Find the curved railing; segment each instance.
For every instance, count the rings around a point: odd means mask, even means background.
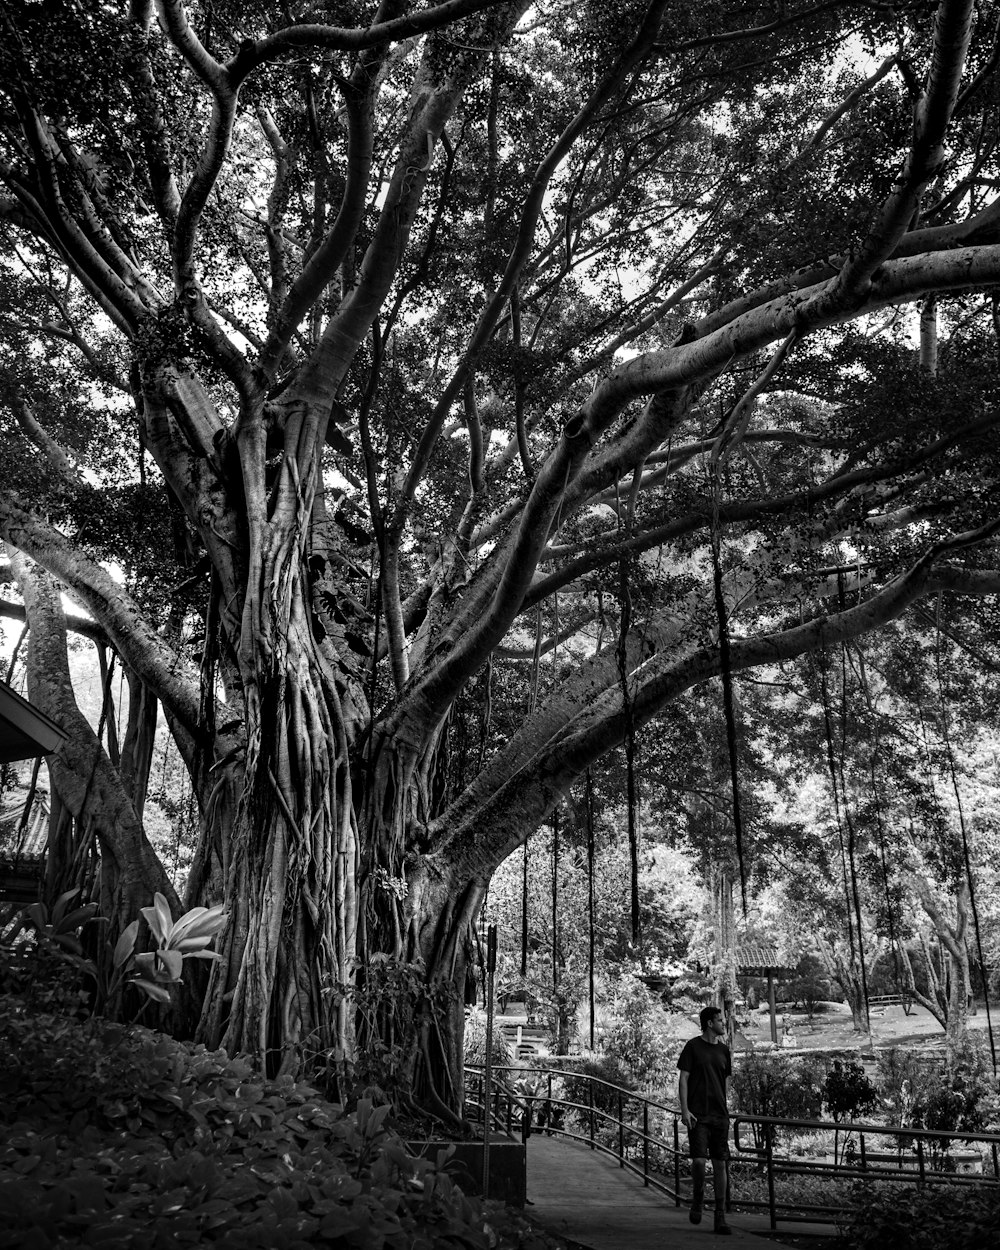
[[[859,1180],[908,1184],[1000,1185],[1000,1134],[926,1130],[848,1122],[816,1121],[736,1114],[731,1117],[729,1205],[768,1213],[772,1230],[781,1222],[836,1223],[851,1211],[844,1183]],[[490,1123],[526,1140],[532,1133],[564,1136],[607,1154],[679,1206],[690,1203],[691,1194],[686,1141],[678,1107],[586,1074],[551,1067],[494,1067],[490,1103]],[[483,1121],[483,1070],[481,1065],[466,1065],[466,1113],[469,1119]],[[831,1138],[832,1155],[804,1148],[803,1140],[818,1143]],[[827,1193],[829,1202],[801,1198],[803,1188]],[[781,1139],[797,1138],[797,1145]]]

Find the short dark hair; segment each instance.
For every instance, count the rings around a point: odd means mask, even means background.
[[[699,1012],[699,1018],[701,1029],[705,1030],[714,1017],[722,1015],[722,1009],[717,1006],[706,1006]]]

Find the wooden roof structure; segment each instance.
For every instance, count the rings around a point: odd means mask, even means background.
[[[776,946],[767,944],[754,944],[750,945],[737,945],[736,950],[736,971],[738,975],[754,977],[769,977],[785,979],[795,976],[795,968],[785,963],[779,958]]]
[[[57,749],[67,736],[58,725],[4,683],[0,682],[0,764],[46,755]]]
[[[48,830],[48,808],[42,796],[38,796],[25,813],[20,802],[0,810],[0,902],[27,904],[37,899],[41,881]],[[4,683],[0,682],[0,764],[35,758],[54,752],[68,735],[52,720]]]

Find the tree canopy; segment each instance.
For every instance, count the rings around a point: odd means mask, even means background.
[[[231,916],[220,962],[187,1010],[202,1036],[288,1067],[306,1037],[346,1055],[364,1042],[347,990],[377,955],[416,963],[429,985],[457,980],[489,877],[591,764],[709,678],[736,673],[831,646],[878,628],[934,593],[991,626],[996,591],[997,284],[1000,279],[997,6],[967,2],[714,4],[458,1],[424,4],[9,0],[0,43],[0,179],[3,472],[0,527],[30,626],[30,696],[75,732],[52,768],[66,811],[102,848],[102,883],[120,925],[156,890],[182,906],[141,828],[151,728],[161,707],[192,777],[202,829],[183,902],[224,902]],[[111,753],[74,719],[60,590],[78,602],[130,678],[130,732]],[[438,1018],[431,994],[385,1012],[372,1027],[410,1029],[416,1095],[445,1114],[455,1100],[460,1008]]]

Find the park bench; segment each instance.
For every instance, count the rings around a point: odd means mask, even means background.
[[[868,999],[868,1008],[884,1008],[890,1006],[903,1006],[905,1016],[909,1016],[914,1006],[913,996],[906,994],[888,994],[872,996]]]

